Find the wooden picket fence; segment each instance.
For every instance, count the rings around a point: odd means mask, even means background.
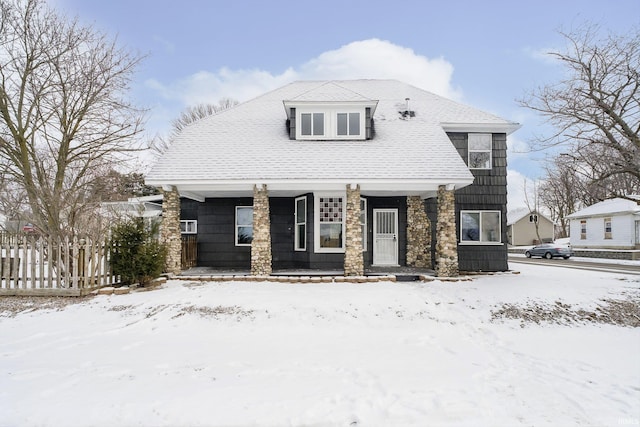
[[[27,235],[10,235],[3,232],[0,236],[0,295],[57,296],[80,296],[85,295],[98,288],[117,284],[120,279],[112,274],[109,261],[110,255],[108,244],[104,241],[92,241],[88,239],[57,240],[50,237]]]

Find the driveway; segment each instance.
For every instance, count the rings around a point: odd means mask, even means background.
[[[555,258],[551,260],[536,258],[526,258],[522,255],[516,254],[510,254],[508,259],[510,264],[530,264],[586,270],[637,275],[640,275],[640,262],[636,262],[634,266],[632,261],[621,261],[620,265],[612,260],[607,262],[601,262],[596,259],[587,261],[583,258],[578,259],[576,258],[565,259]]]

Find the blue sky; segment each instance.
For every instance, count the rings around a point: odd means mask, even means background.
[[[244,101],[294,80],[345,78],[396,78],[520,123],[524,126],[509,138],[509,176],[510,208],[522,204],[523,178],[530,180],[542,177],[539,159],[546,153],[524,153],[535,135],[548,132],[538,116],[518,106],[516,100],[537,86],[563,78],[561,68],[543,53],[565,45],[557,30],[569,30],[587,21],[597,23],[605,30],[623,33],[640,23],[640,0],[474,1],[427,1],[405,0],[396,2],[374,0],[270,1],[140,0],[51,0],[51,4],[63,12],[110,34],[117,35],[120,42],[134,51],[148,55],[136,74],[132,94],[137,103],[149,109],[148,135],[167,131],[171,120],[187,105],[204,102],[215,103],[224,96]]]

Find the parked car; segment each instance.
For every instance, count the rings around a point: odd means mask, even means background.
[[[561,257],[567,259],[574,255],[574,253],[571,248],[571,247],[554,243],[548,243],[546,244],[537,245],[525,251],[525,256],[528,258],[535,256],[543,257],[547,259],[551,259],[555,257]]]

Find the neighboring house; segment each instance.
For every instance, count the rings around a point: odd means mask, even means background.
[[[372,266],[434,267],[438,276],[456,275],[459,270],[507,271],[506,236],[506,137],[520,125],[394,80],[355,80],[351,81],[301,81],[290,84],[186,127],[146,177],[146,184],[164,188],[163,235],[170,246],[168,266],[171,271],[179,271],[180,249],[177,222],[197,233],[198,265],[219,268],[250,269],[254,275],[270,274],[273,269],[344,269],[345,275],[359,275]]]
[[[554,239],[554,222],[543,214],[536,211],[531,211],[527,208],[520,208],[508,212],[507,217],[507,233],[508,243],[513,246],[523,246],[552,242]]]
[[[160,218],[162,213],[162,205],[163,195],[155,195],[129,198],[127,201],[105,202],[101,203],[101,211],[102,215],[108,218],[133,217],[140,217],[148,219]]]
[[[575,248],[624,249],[640,249],[640,205],[636,201],[619,198],[614,198],[597,203],[572,214],[567,217],[570,221],[570,244]],[[640,196],[631,196],[637,199],[640,203]]]

